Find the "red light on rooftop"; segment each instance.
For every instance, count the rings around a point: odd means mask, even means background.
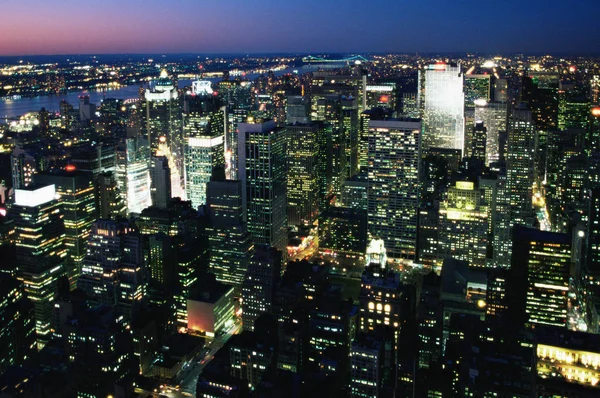
[[[71,172],[76,170],[76,166],[74,165],[67,165],[65,168],[66,171]]]
[[[573,73],[576,72],[577,68],[577,67],[573,65],[574,66],[570,66],[569,68],[569,72]]]

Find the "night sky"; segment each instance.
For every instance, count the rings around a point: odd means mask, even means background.
[[[522,0],[344,0],[117,0],[1,0],[0,5],[2,20],[0,27],[0,55],[126,53],[171,53],[194,52],[206,53],[307,52],[459,52],[472,51],[490,53],[506,52],[600,54],[599,0],[556,1]]]

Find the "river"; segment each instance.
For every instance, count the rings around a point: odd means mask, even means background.
[[[51,112],[58,112],[60,101],[65,100],[76,108],[79,106],[79,96],[83,94],[90,96],[90,102],[99,106],[103,98],[131,99],[138,98],[139,85],[131,85],[108,91],[94,90],[76,91],[58,95],[50,95],[34,97],[30,97],[4,101],[0,100],[0,122],[6,122],[6,118],[16,118],[31,111],[38,111],[43,108]],[[314,67],[308,66],[294,68],[288,68],[275,72],[276,76],[294,72],[303,73],[314,69]],[[182,79],[178,83],[179,87],[190,86],[192,81],[189,79]],[[249,80],[252,80],[259,76],[258,74],[249,74],[244,77]],[[221,80],[220,78],[208,78],[202,80],[208,80],[215,83]]]

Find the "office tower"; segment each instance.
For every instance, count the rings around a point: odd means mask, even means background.
[[[257,389],[262,379],[264,374],[270,371],[275,358],[274,345],[267,341],[266,336],[249,331],[245,331],[238,335],[232,336],[229,351],[229,360],[231,367],[231,376],[235,378],[243,380],[248,383],[248,388]]]
[[[471,267],[486,267],[488,235],[488,217],[487,208],[481,204],[481,192],[472,181],[457,181],[456,186],[448,189],[447,200],[440,204],[439,214],[440,218],[439,231],[440,229],[438,248],[439,248],[438,257],[440,261],[447,258],[452,258],[467,261]]]
[[[494,85],[493,98],[493,102],[508,103],[508,80],[505,78],[501,78],[499,79],[495,79]]]
[[[37,186],[30,184],[27,188],[15,189],[15,202],[11,209],[15,222],[16,260],[17,265],[16,274],[18,279],[23,282],[26,295],[34,304],[36,329],[38,346],[41,347],[51,339],[52,325],[52,313],[57,290],[58,279],[65,274],[64,266],[66,251],[64,243],[65,231],[60,203],[55,198],[56,194],[55,185]]]
[[[511,321],[516,325],[528,323],[551,325],[565,328],[569,327],[568,314],[568,306],[569,280],[571,272],[571,247],[572,241],[570,235],[541,231],[536,229],[515,225],[513,229],[513,242],[511,267],[506,292],[507,303]]]
[[[141,237],[131,224],[127,222],[117,222],[109,220],[100,220],[93,224],[88,244],[87,254],[84,259],[81,274],[78,283],[78,287],[87,293],[91,305],[107,305],[113,307],[118,315],[122,315],[129,322],[142,307],[145,303],[147,294],[147,280],[143,252],[143,243]]]
[[[435,367],[442,355],[443,339],[443,331],[444,309],[443,303],[440,299],[440,294],[439,287],[436,289],[432,289],[425,284],[428,279],[439,278],[432,273],[424,277],[424,288],[421,294],[420,300],[417,311],[418,331],[418,335],[420,343],[419,347],[418,364],[419,369],[427,369]]]
[[[310,102],[307,96],[301,95],[288,95],[286,98],[286,124],[292,124],[299,123],[306,124],[310,122]]]
[[[507,159],[507,173],[508,193],[510,200],[510,204],[511,224],[516,224],[531,225],[532,221],[532,187],[536,182],[535,167],[536,147],[537,143],[536,130],[531,111],[521,105],[513,110],[509,120],[508,144]]]
[[[419,193],[419,168],[421,156],[421,121],[417,119],[404,119],[391,121],[371,121],[369,126],[368,147],[368,178],[369,182],[368,201],[368,227],[371,235],[383,239],[388,252],[388,256],[395,259],[414,260],[416,255],[417,224]]]
[[[486,160],[487,128],[483,122],[477,121],[472,129],[473,131],[472,137],[471,148],[469,152],[469,156],[474,160],[484,166]]]
[[[360,308],[359,327],[360,331],[366,333],[372,332],[390,336],[392,339],[392,346],[397,350],[403,319],[406,315],[403,310],[404,300],[406,300],[406,293],[403,289],[403,285],[399,274],[390,270],[385,270],[377,266],[371,266],[366,269],[361,278],[361,287],[359,295]]]
[[[558,129],[562,131],[571,128],[585,129],[588,124],[590,105],[590,103],[585,96],[579,96],[571,91],[562,89],[558,93],[559,97],[558,102]]]
[[[75,170],[88,172],[92,172],[95,189],[95,196],[96,218],[109,218],[107,204],[113,207],[113,210],[120,209],[125,206],[125,192],[121,192],[116,185],[116,146],[112,144],[99,143],[91,146],[87,141],[85,144],[81,144],[73,147],[69,160],[69,164],[75,166]],[[121,214],[125,217],[125,211]]]
[[[116,178],[115,173],[111,172],[105,172],[107,173],[102,173],[97,176],[97,191],[98,197],[97,202],[98,206],[97,209],[98,219],[111,219],[116,220],[122,217],[125,217],[127,213],[127,203],[125,195],[119,188]]]
[[[35,177],[35,183],[42,185],[55,185],[59,203],[62,207],[63,220],[65,229],[65,235],[64,242],[67,252],[65,268],[71,286],[74,290],[81,271],[82,262],[86,253],[87,241],[96,214],[93,179],[92,173],[74,170],[68,166],[64,171],[39,173]]]
[[[497,180],[496,208],[495,208],[496,216],[493,229],[494,231],[492,248],[493,250],[494,266],[502,268],[509,268],[511,263],[511,257],[512,243],[511,230],[513,224],[510,211],[511,207],[511,200],[506,170],[502,170],[498,173]]]
[[[95,104],[89,102],[90,100],[89,95],[80,95],[79,98],[79,118],[80,122],[84,122],[84,123],[92,121],[95,117],[96,108]]]
[[[491,97],[491,75],[485,74],[467,74],[464,75],[464,105],[466,110],[472,111],[475,107],[476,101],[478,102],[489,101]]]
[[[312,73],[311,91],[311,95],[331,94],[334,93],[348,97],[349,95],[358,99],[358,111],[360,113],[367,109],[366,103],[367,75],[361,70],[356,70],[349,74],[341,75],[326,71],[316,71]]]
[[[596,334],[582,332],[549,326],[538,325],[535,330],[536,344],[535,360],[537,377],[536,396],[552,396],[593,397],[598,395],[600,374],[596,365],[600,360],[600,342]]]
[[[487,129],[486,152],[486,165],[489,165],[500,160],[500,144],[499,139],[500,135],[507,132],[507,107],[506,103],[490,102],[486,103],[476,103],[475,106],[474,120],[483,122]]]
[[[153,157],[151,167],[151,200],[153,205],[162,208],[166,208],[168,203],[171,198],[171,188],[170,169],[168,163],[168,159],[164,156],[160,157]]]
[[[464,144],[464,107],[463,76],[460,65],[440,63],[429,65],[424,69],[419,71],[419,91],[418,96],[422,111],[423,119],[423,151],[426,152],[430,148],[434,147],[463,150]]]
[[[342,186],[342,192],[340,200],[341,205],[348,208],[367,211],[368,205],[367,207],[368,197],[367,193],[368,191],[368,176],[366,168],[358,174],[350,178],[345,180]]]
[[[238,177],[242,184],[242,203],[246,212],[245,216],[248,230],[253,239],[255,244],[266,244],[283,252],[284,262],[286,257],[287,235],[286,190],[286,163],[285,159],[286,149],[285,130],[276,127],[275,123],[271,121],[263,123],[239,123],[238,128]]]
[[[19,281],[11,276],[4,273],[0,273],[0,296],[2,299],[0,302],[0,375],[4,373],[9,366],[16,366],[23,365],[27,360],[31,358],[36,350],[35,326],[34,309],[32,303],[25,298],[23,286]]]
[[[242,286],[242,322],[244,330],[254,331],[256,319],[263,313],[272,313],[275,294],[275,290],[279,283],[281,271],[281,252],[275,249],[264,246],[255,247],[256,249],[250,261]]]
[[[344,136],[346,141],[344,146],[345,160],[345,169],[343,175],[344,179],[356,175],[359,169],[359,120],[358,105],[355,99],[342,97],[340,105],[341,105],[341,123],[340,125],[344,132]]]
[[[375,85],[366,85],[366,109],[380,107],[387,108],[395,112],[397,109],[397,100],[396,83],[392,82],[388,83],[383,83]]]
[[[350,351],[350,397],[357,398],[378,397],[379,393],[383,370],[383,355],[382,342],[379,341],[372,335],[361,333],[357,337],[352,343]]]
[[[319,190],[319,177],[317,172],[319,168],[319,153],[318,140],[322,126],[319,122],[309,124],[301,124],[289,125],[285,127],[285,133],[287,137],[287,209],[288,225],[293,226],[305,225],[312,226],[316,220],[318,214]]]
[[[126,195],[127,213],[139,213],[144,209],[152,205],[151,198],[151,181],[149,167],[149,149],[147,140],[140,138],[125,138],[119,145],[117,149],[117,162],[116,173],[118,189]]]
[[[346,166],[346,145],[347,139],[345,135],[346,131],[342,126],[341,103],[340,104],[341,96],[338,94],[321,94],[312,97],[311,116],[311,120],[324,122],[327,127],[320,141],[320,146],[322,149],[322,156],[326,161],[321,160],[321,164],[325,167],[327,185],[323,196],[325,197],[338,194],[342,183],[345,178]]]
[[[206,229],[209,241],[210,255],[209,269],[216,277],[217,281],[234,286],[239,289],[242,285],[254,247],[251,237],[247,229],[247,225],[244,221],[244,208],[242,204],[242,183],[237,180],[221,180],[215,179],[207,184],[207,207],[209,224]]]
[[[115,394],[116,386],[125,384],[133,375],[135,364],[132,336],[127,324],[110,306],[98,306],[87,310],[74,312],[71,319],[65,326],[65,339],[67,347],[66,352],[73,364],[72,370],[68,373],[72,381],[73,392],[75,396],[99,397],[106,397]]]
[[[486,306],[486,319],[491,319],[503,316],[507,308],[506,296],[507,282],[508,274],[509,270],[500,268],[491,268],[487,270],[487,285],[485,302]]]
[[[359,167],[364,170],[367,166],[368,153],[368,138],[369,124],[371,120],[387,120],[392,119],[393,113],[389,108],[372,108],[366,110],[361,113],[360,118],[359,154]]]
[[[178,198],[172,198],[165,209],[153,206],[146,208],[142,212],[136,219],[136,225],[139,229],[140,233],[144,235],[150,235],[160,233],[173,237],[177,236],[180,242],[188,242],[198,240],[198,215],[196,210],[192,208],[190,201],[183,201]]]
[[[346,381],[351,342],[356,334],[356,321],[358,313],[358,307],[351,301],[343,301],[340,294],[332,293],[330,296],[326,294],[315,302],[309,311],[307,341],[308,339],[307,356],[308,360],[306,368],[307,374],[329,377],[337,374],[337,380]]]
[[[402,109],[401,116],[404,117],[415,118],[419,118],[420,114],[420,110],[419,105],[417,93],[413,92],[414,93],[403,93],[402,98]]]
[[[11,153],[12,188],[15,189],[25,188],[32,183],[34,174],[45,169],[46,167],[46,162],[44,158],[38,158],[34,152],[29,149],[25,149],[17,144]]]
[[[151,303],[159,305],[170,303],[176,286],[176,246],[171,237],[162,233],[158,233],[149,236],[148,241],[148,261],[149,283],[149,298]]]
[[[166,70],[162,70],[153,88],[146,90],[144,94],[146,113],[146,129],[148,144],[148,154],[167,156],[169,160],[169,166],[171,170],[173,193],[177,196],[183,196],[184,156],[184,138],[182,132],[182,120],[177,88],[177,84],[170,78]]]
[[[196,333],[201,334],[209,338],[218,338],[224,335],[234,323],[235,315],[234,308],[235,304],[233,287],[209,279],[202,282],[208,282],[199,290],[199,294],[191,297],[187,299],[187,329]]]
[[[185,158],[186,166],[186,193],[194,208],[198,208],[206,203],[206,185],[210,180],[213,168],[221,166],[223,168],[225,162],[224,157],[223,135],[211,136],[189,137],[186,140],[186,154]]]

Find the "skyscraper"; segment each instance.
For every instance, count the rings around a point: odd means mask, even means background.
[[[500,160],[500,145],[499,136],[507,132],[507,107],[506,103],[492,102],[487,103],[479,102],[475,104],[475,112],[474,120],[483,122],[487,129],[486,152],[486,165]]]
[[[224,137],[221,133],[220,135],[191,137],[186,138],[185,162],[186,180],[186,190],[187,198],[191,200],[193,208],[198,208],[206,203],[206,185],[210,180],[213,168],[220,166],[224,167]]]
[[[37,186],[31,185],[26,188],[15,190],[15,203],[10,211],[14,214],[15,224],[16,258],[17,264],[16,275],[24,284],[26,296],[34,303],[36,329],[38,346],[42,346],[50,340],[52,329],[52,313],[57,290],[58,278],[66,273],[64,267],[66,252],[64,243],[65,231],[60,203],[55,198],[56,194],[55,185]]]
[[[166,208],[172,194],[171,189],[171,182],[170,169],[168,163],[168,159],[164,156],[159,157],[153,157],[151,167],[151,199],[153,205],[162,208]]]
[[[0,374],[4,373],[10,365],[23,365],[32,355],[35,350],[35,324],[33,307],[30,301],[25,298],[22,284],[17,280],[11,276],[4,273],[0,273],[0,312]]]
[[[305,225],[312,226],[318,214],[319,185],[318,172],[319,153],[318,142],[318,137],[321,132],[322,125],[318,123],[300,124],[289,125],[285,127],[288,142],[287,151],[287,207],[288,225]]]
[[[383,239],[388,252],[388,257],[399,259],[415,260],[416,251],[419,188],[419,168],[421,156],[421,121],[417,119],[402,119],[383,121],[371,121],[369,125],[368,142],[368,230],[375,237]]]
[[[531,225],[532,221],[532,188],[535,180],[535,166],[536,148],[537,142],[535,125],[533,121],[531,111],[522,105],[515,108],[511,114],[509,122],[507,162],[507,173],[508,193],[510,200],[510,218],[511,225],[518,224]]]
[[[73,170],[69,166],[66,170],[52,173],[46,172],[35,175],[35,182],[42,185],[55,185],[59,203],[62,207],[61,211],[64,215],[65,237],[64,241],[67,251],[65,266],[71,287],[75,288],[81,269],[82,262],[86,253],[87,241],[96,214],[94,192],[93,177],[92,173]]]
[[[441,265],[442,259],[452,258],[470,262],[468,266],[477,267],[486,267],[488,232],[488,217],[487,208],[481,204],[482,195],[480,190],[476,188],[474,182],[464,181],[458,181],[455,186],[448,189],[447,200],[440,204],[439,214],[440,218],[439,224],[440,238],[438,244],[439,249],[438,254]]]
[[[153,88],[145,91],[146,123],[146,129],[147,137],[150,147],[148,148],[149,154],[156,154],[168,157],[171,171],[173,193],[177,196],[183,196],[184,155],[184,140],[182,126],[181,110],[179,105],[177,85],[169,76],[166,70],[162,70]]]
[[[207,207],[209,223],[206,229],[209,241],[210,255],[209,269],[211,273],[215,274],[217,281],[240,288],[243,282],[254,247],[251,237],[247,230],[244,220],[244,208],[242,204],[242,195],[241,182],[237,180],[215,180],[207,183]]]
[[[246,213],[247,227],[253,239],[255,244],[266,244],[283,252],[284,260],[286,256],[287,236],[286,194],[286,164],[285,159],[286,149],[285,130],[276,127],[274,121],[268,121],[264,123],[239,123],[238,128],[238,177],[242,184],[242,200]]]
[[[100,220],[93,224],[88,244],[88,251],[83,263],[82,270],[78,285],[82,290],[86,292],[92,304],[96,305],[103,304],[114,307],[117,314],[124,316],[126,320],[130,321],[138,310],[145,304],[147,292],[147,278],[144,260],[142,239],[134,227],[127,222],[118,223],[110,220]]]
[[[151,198],[151,181],[149,167],[149,149],[147,140],[140,138],[125,138],[119,145],[117,151],[117,182],[119,190],[126,195],[127,209],[128,213],[141,213],[142,210],[152,205]]]
[[[464,144],[464,107],[463,76],[460,65],[440,63],[425,66],[425,69],[419,71],[419,99],[422,108],[423,126],[423,152],[433,147],[463,150]]]
[[[263,313],[272,313],[275,294],[281,271],[281,257],[282,253],[275,249],[264,246],[259,246],[256,249],[250,261],[247,272],[244,279],[242,289],[242,320],[244,330],[254,331],[255,320]]]
[[[543,231],[516,225],[513,229],[513,238],[512,261],[509,278],[507,282],[507,291],[508,309],[512,315],[511,320],[518,322],[536,323],[561,327],[568,327],[568,307],[569,279],[571,271],[571,247],[572,241],[569,235]]]

